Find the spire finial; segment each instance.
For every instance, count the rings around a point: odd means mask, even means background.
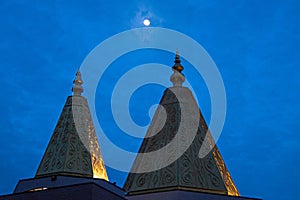
[[[178,51],[178,49],[176,49],[176,53],[174,63],[175,63],[172,68],[180,73],[181,73],[184,68],[183,67],[180,63],[181,63],[180,57]]]
[[[72,88],[73,96],[81,96],[82,91],[83,93],[83,88],[82,86],[83,82],[81,77],[81,73],[79,69],[78,68],[78,72],[77,70],[75,81],[74,79],[73,84],[74,84]]]
[[[172,68],[180,73],[182,72],[184,68],[181,64],[181,62],[179,54],[178,49],[176,49],[176,53],[173,67]]]
[[[180,63],[181,63],[180,57],[178,52],[178,48],[176,51],[175,61],[173,62],[175,63],[172,68],[173,72],[173,73],[170,78],[171,82],[172,82],[174,87],[182,86],[182,84],[185,80],[185,78],[183,74],[182,73],[182,72],[184,68]]]

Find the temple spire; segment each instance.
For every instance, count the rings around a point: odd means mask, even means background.
[[[124,185],[124,189],[129,195],[147,194],[157,192],[162,192],[178,190],[238,196],[240,195],[234,183],[217,146],[213,146],[214,140],[210,133],[207,125],[192,93],[187,87],[182,87],[182,83],[185,79],[184,75],[181,73],[183,69],[178,52],[176,52],[175,60],[175,64],[172,68],[174,72],[170,78],[174,85],[166,89],[152,120],[133,165]],[[202,146],[211,149],[205,157],[200,158],[199,153]],[[174,162],[166,166],[159,167],[161,163],[169,160]],[[159,155],[149,156],[153,152],[159,152]],[[209,143],[204,140],[205,137],[209,138]],[[176,158],[176,161],[171,160]]]
[[[74,82],[73,80],[74,85],[72,89],[74,95],[68,97],[62,111],[49,143],[43,157],[36,174],[36,177],[58,176],[56,175],[65,176],[70,176],[92,178],[99,178],[108,180],[107,174],[94,126],[91,116],[87,100],[81,93],[83,92],[82,84],[83,84],[80,71],[78,69]]]
[[[76,74],[75,80],[73,82],[74,86],[73,84],[72,91],[74,96],[81,96],[82,91],[83,93],[83,88],[82,86],[83,82],[81,77],[81,73],[79,69],[78,70]]]
[[[172,66],[173,73],[170,78],[170,80],[173,84],[174,87],[182,86],[182,84],[185,80],[185,78],[183,74],[182,73],[182,72],[184,68],[181,64],[180,56],[179,55],[178,50],[177,48],[174,62],[173,68]]]

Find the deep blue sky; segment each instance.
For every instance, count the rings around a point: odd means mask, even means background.
[[[212,0],[158,1],[143,0],[123,1],[57,1],[47,0],[43,1],[8,0],[0,2],[0,19],[1,23],[0,40],[1,99],[0,180],[0,194],[12,192],[18,180],[34,176],[57,121],[67,96],[71,94],[72,81],[76,70],[90,51],[103,40],[119,32],[142,26],[142,17],[149,17],[153,25],[176,30],[186,34],[198,41],[208,52],[216,63],[223,78],[226,89],[228,102],[226,123],[221,137],[218,142],[218,146],[240,192],[244,196],[261,197],[265,199],[297,199],[300,175],[299,168],[300,162],[299,107],[299,70],[300,62],[298,49],[300,45],[299,30],[300,4],[297,0],[275,1],[244,0],[234,1]],[[158,103],[164,89],[157,86],[144,86],[132,98],[131,116],[141,124],[149,122],[148,109],[152,103]],[[174,55],[164,52],[155,51],[150,53],[138,52],[116,62],[123,63],[143,64],[151,61],[172,65]],[[207,119],[210,114],[210,104],[206,89],[200,78],[196,79],[190,70],[186,69],[184,74],[196,84],[194,88],[199,99],[200,106]],[[122,186],[125,175],[109,170],[109,178]],[[100,96],[107,97],[110,89],[98,90]],[[109,129],[113,122],[107,117],[103,122]],[[109,112],[99,106],[97,112],[104,113]],[[109,78],[102,83],[109,85]],[[139,143],[135,143],[132,148],[137,148]],[[130,61],[139,60],[139,63]]]

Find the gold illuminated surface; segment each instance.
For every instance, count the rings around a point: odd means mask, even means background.
[[[240,196],[238,191],[233,181],[229,172],[221,155],[209,130],[203,117],[201,116],[203,119],[202,123],[204,128],[205,128],[208,139],[209,146],[212,151],[211,151],[215,160],[215,161],[220,173],[226,188],[228,195],[235,196]]]
[[[86,98],[80,95],[83,90],[81,86],[82,82],[80,72],[78,72],[74,84],[73,91],[74,95],[68,97],[49,143],[43,157],[36,174],[36,177],[40,177],[56,175],[64,175],[99,178],[108,180],[108,178],[96,134]]]
[[[215,148],[213,150],[213,154],[219,170],[223,179],[224,182],[229,195],[235,196],[239,196],[239,193],[235,185],[227,168],[220,154],[220,153],[215,145]]]

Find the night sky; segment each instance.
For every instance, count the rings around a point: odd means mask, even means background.
[[[53,131],[66,99],[71,94],[72,82],[76,72],[87,55],[102,41],[120,32],[134,28],[143,27],[143,19],[150,18],[151,27],[162,27],[179,31],[191,37],[203,46],[217,65],[224,82],[227,98],[227,116],[222,134],[217,144],[236,185],[242,196],[259,197],[270,200],[277,199],[297,199],[300,175],[300,151],[299,120],[300,106],[299,81],[300,11],[300,3],[295,0],[277,1],[241,0],[237,1],[209,0],[162,1],[146,0],[118,1],[114,0],[106,1],[87,0],[83,1],[23,0],[2,0],[0,4],[0,19],[1,23],[0,40],[1,99],[0,180],[0,194],[11,193],[19,179],[33,178]],[[152,62],[173,66],[174,53],[148,49],[129,53],[116,60],[105,73],[97,88],[96,104],[98,119],[111,140],[122,148],[137,151],[141,141],[136,139],[128,140],[119,139],[124,134],[116,125],[109,109],[111,93],[113,86],[123,73],[135,66]],[[152,104],[158,103],[164,91],[164,87],[153,84],[143,86],[136,91],[130,100],[130,114],[137,124],[146,125],[150,122],[148,111]],[[207,89],[200,75],[183,58],[184,72],[196,94],[201,109],[206,119],[210,118],[210,99]],[[109,180],[122,186],[127,174],[108,168]]]

